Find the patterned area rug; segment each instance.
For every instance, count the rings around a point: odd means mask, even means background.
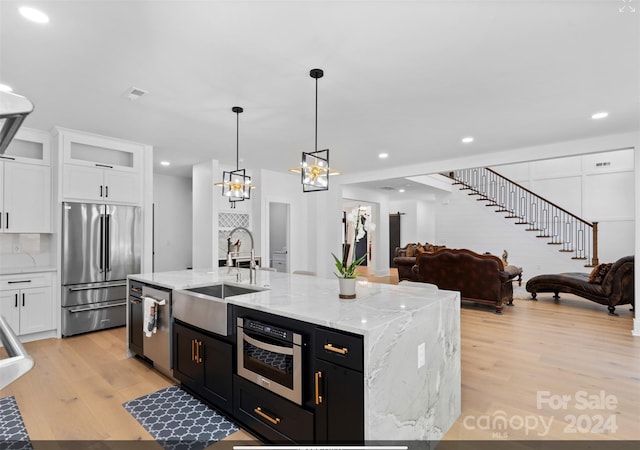
[[[0,398],[0,449],[5,450],[12,450],[16,449],[25,450],[32,450],[33,448],[30,441],[14,396]]]
[[[123,405],[126,410],[167,450],[200,450],[238,431],[238,427],[217,412],[177,386],[172,386],[157,392],[129,401]]]

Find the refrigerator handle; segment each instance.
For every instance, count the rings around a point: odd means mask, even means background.
[[[104,216],[102,213],[100,216],[100,235],[99,268],[99,272],[102,273],[104,272],[103,268],[104,252]]]
[[[105,272],[111,272],[110,261],[110,222],[111,214],[106,214],[106,220],[105,243]]]

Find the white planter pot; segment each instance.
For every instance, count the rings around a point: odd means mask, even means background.
[[[343,299],[356,299],[356,278],[339,278],[339,297]]]

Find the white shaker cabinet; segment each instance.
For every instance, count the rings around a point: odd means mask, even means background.
[[[0,156],[0,232],[7,233],[51,233],[51,203],[52,199],[51,184],[50,147],[48,135],[39,132],[21,129],[4,154]]]
[[[20,336],[53,330],[57,327],[57,323],[52,292],[52,284],[51,273],[26,273],[20,275],[0,276],[0,313],[6,320],[16,335]]]
[[[106,202],[140,204],[141,198],[140,177],[135,173],[116,170],[67,164],[64,166],[63,187],[63,196],[65,200],[79,200],[97,202]]]
[[[138,205],[142,202],[142,164],[145,145],[127,141],[61,128],[55,128],[58,135],[58,144],[63,156],[62,193],[63,200],[97,202]]]

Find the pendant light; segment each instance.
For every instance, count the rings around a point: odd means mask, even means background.
[[[222,195],[228,198],[231,204],[231,208],[235,208],[236,202],[250,199],[250,191],[255,187],[251,185],[251,177],[246,175],[245,169],[239,169],[239,114],[243,112],[243,107],[235,106],[231,109],[236,115],[237,128],[236,147],[236,170],[232,171],[223,171],[223,181],[214,185],[222,187]]]
[[[323,77],[324,73],[322,69],[311,69],[310,76],[316,80],[315,109],[315,152],[303,152],[301,166],[289,169],[289,171],[301,174],[301,182],[303,186],[303,192],[312,192],[328,190],[329,186],[329,176],[340,174],[336,171],[329,168],[329,149],[318,150],[317,140],[318,108],[318,79]]]

